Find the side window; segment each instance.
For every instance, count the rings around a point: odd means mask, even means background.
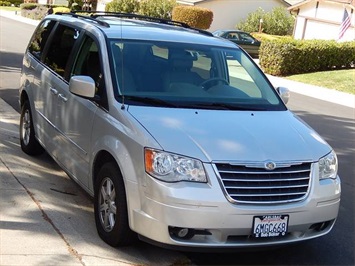
[[[71,52],[75,44],[75,43],[79,36],[79,31],[73,28],[68,27],[63,25],[59,25],[56,30],[49,48],[47,55],[45,59],[45,63],[54,71],[61,76],[64,77],[65,68]]]
[[[250,43],[254,41],[253,37],[245,33],[240,33],[241,38],[243,41],[250,42]]]
[[[46,20],[44,20],[39,27],[38,27],[33,36],[29,46],[28,49],[29,52],[38,59],[40,60],[43,53],[44,47],[47,41],[50,34],[56,23],[56,21]]]
[[[98,45],[96,43],[92,38],[87,36],[83,42],[80,49],[79,53],[75,61],[74,66],[71,72],[71,76],[80,75],[84,75],[89,76],[95,81],[96,87],[96,94],[102,98],[105,94],[104,93],[105,89],[104,88],[104,81],[102,71],[102,66],[100,60]]]

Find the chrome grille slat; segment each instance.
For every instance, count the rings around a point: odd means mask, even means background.
[[[295,185],[293,186],[270,186],[266,187],[256,186],[248,187],[244,187],[238,186],[240,187],[234,186],[225,186],[226,189],[277,189],[294,188],[299,188],[304,187],[308,188],[308,185],[301,185],[297,186]]]
[[[259,197],[265,197],[274,196],[278,196],[295,195],[301,195],[304,193],[276,193],[274,194],[258,194]],[[255,194],[230,194],[230,195],[242,197],[246,197],[255,196]]]
[[[309,172],[306,170],[302,170],[304,171],[290,171],[284,172],[280,171],[280,172],[275,171],[272,173],[279,174],[290,173],[294,173]],[[250,171],[248,172],[243,172],[243,174],[270,174],[267,172],[260,172],[254,171]],[[229,173],[233,174],[235,172],[231,171],[220,171],[220,173],[224,173],[228,174]]]
[[[266,182],[265,179],[234,179],[226,178],[225,181],[244,182]],[[297,181],[307,180],[310,178],[308,177],[302,177],[304,178],[287,179],[282,179],[282,181],[292,181],[299,180]],[[269,179],[266,181],[271,182],[276,182],[281,180],[279,179]]]
[[[259,163],[248,163],[242,164],[230,163],[215,163],[215,167],[219,174],[225,192],[230,201],[235,203],[268,204],[276,203],[294,202],[302,200],[306,197],[309,191],[312,162],[276,162],[277,168],[273,170],[267,170],[261,167],[265,164]]]

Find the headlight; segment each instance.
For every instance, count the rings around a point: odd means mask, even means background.
[[[145,169],[147,173],[154,177],[163,181],[170,182],[186,181],[201,182],[207,182],[206,175],[201,161],[166,152],[145,148]]]
[[[333,151],[327,155],[319,160],[319,178],[321,179],[325,179],[330,178],[335,179],[337,175],[338,165],[337,157],[334,151]]]

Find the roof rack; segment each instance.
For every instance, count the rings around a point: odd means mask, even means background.
[[[111,26],[109,24],[96,18],[103,17],[110,17],[127,18],[147,21],[160,23],[169,25],[182,27],[188,29],[196,31],[209,36],[213,36],[213,34],[207,31],[191,27],[187,24],[183,22],[153,17],[142,15],[130,13],[111,12],[101,11],[90,11],[79,10],[75,11],[71,11],[70,13],[66,13],[60,12],[55,14],[64,15],[70,15],[74,17],[78,17],[94,21],[103,26],[107,27]],[[83,13],[81,15],[77,13]]]
[[[71,16],[77,18],[81,18],[90,20],[97,23],[102,26],[106,27],[110,27],[110,25],[104,21],[98,20],[94,17],[86,15],[80,15],[75,13],[81,13],[85,14],[86,13],[90,13],[90,11],[72,11],[70,12],[56,12],[55,15],[60,15]]]

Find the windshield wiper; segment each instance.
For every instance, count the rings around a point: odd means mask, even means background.
[[[143,103],[150,105],[162,107],[178,107],[178,106],[170,102],[165,101],[157,98],[145,97],[141,96],[137,96],[125,95],[125,99],[128,100]]]
[[[243,106],[234,104],[220,103],[197,103],[193,106],[205,109],[212,109],[219,110],[217,109],[224,110],[237,110],[256,111],[263,111],[267,110],[266,108],[257,106]]]

